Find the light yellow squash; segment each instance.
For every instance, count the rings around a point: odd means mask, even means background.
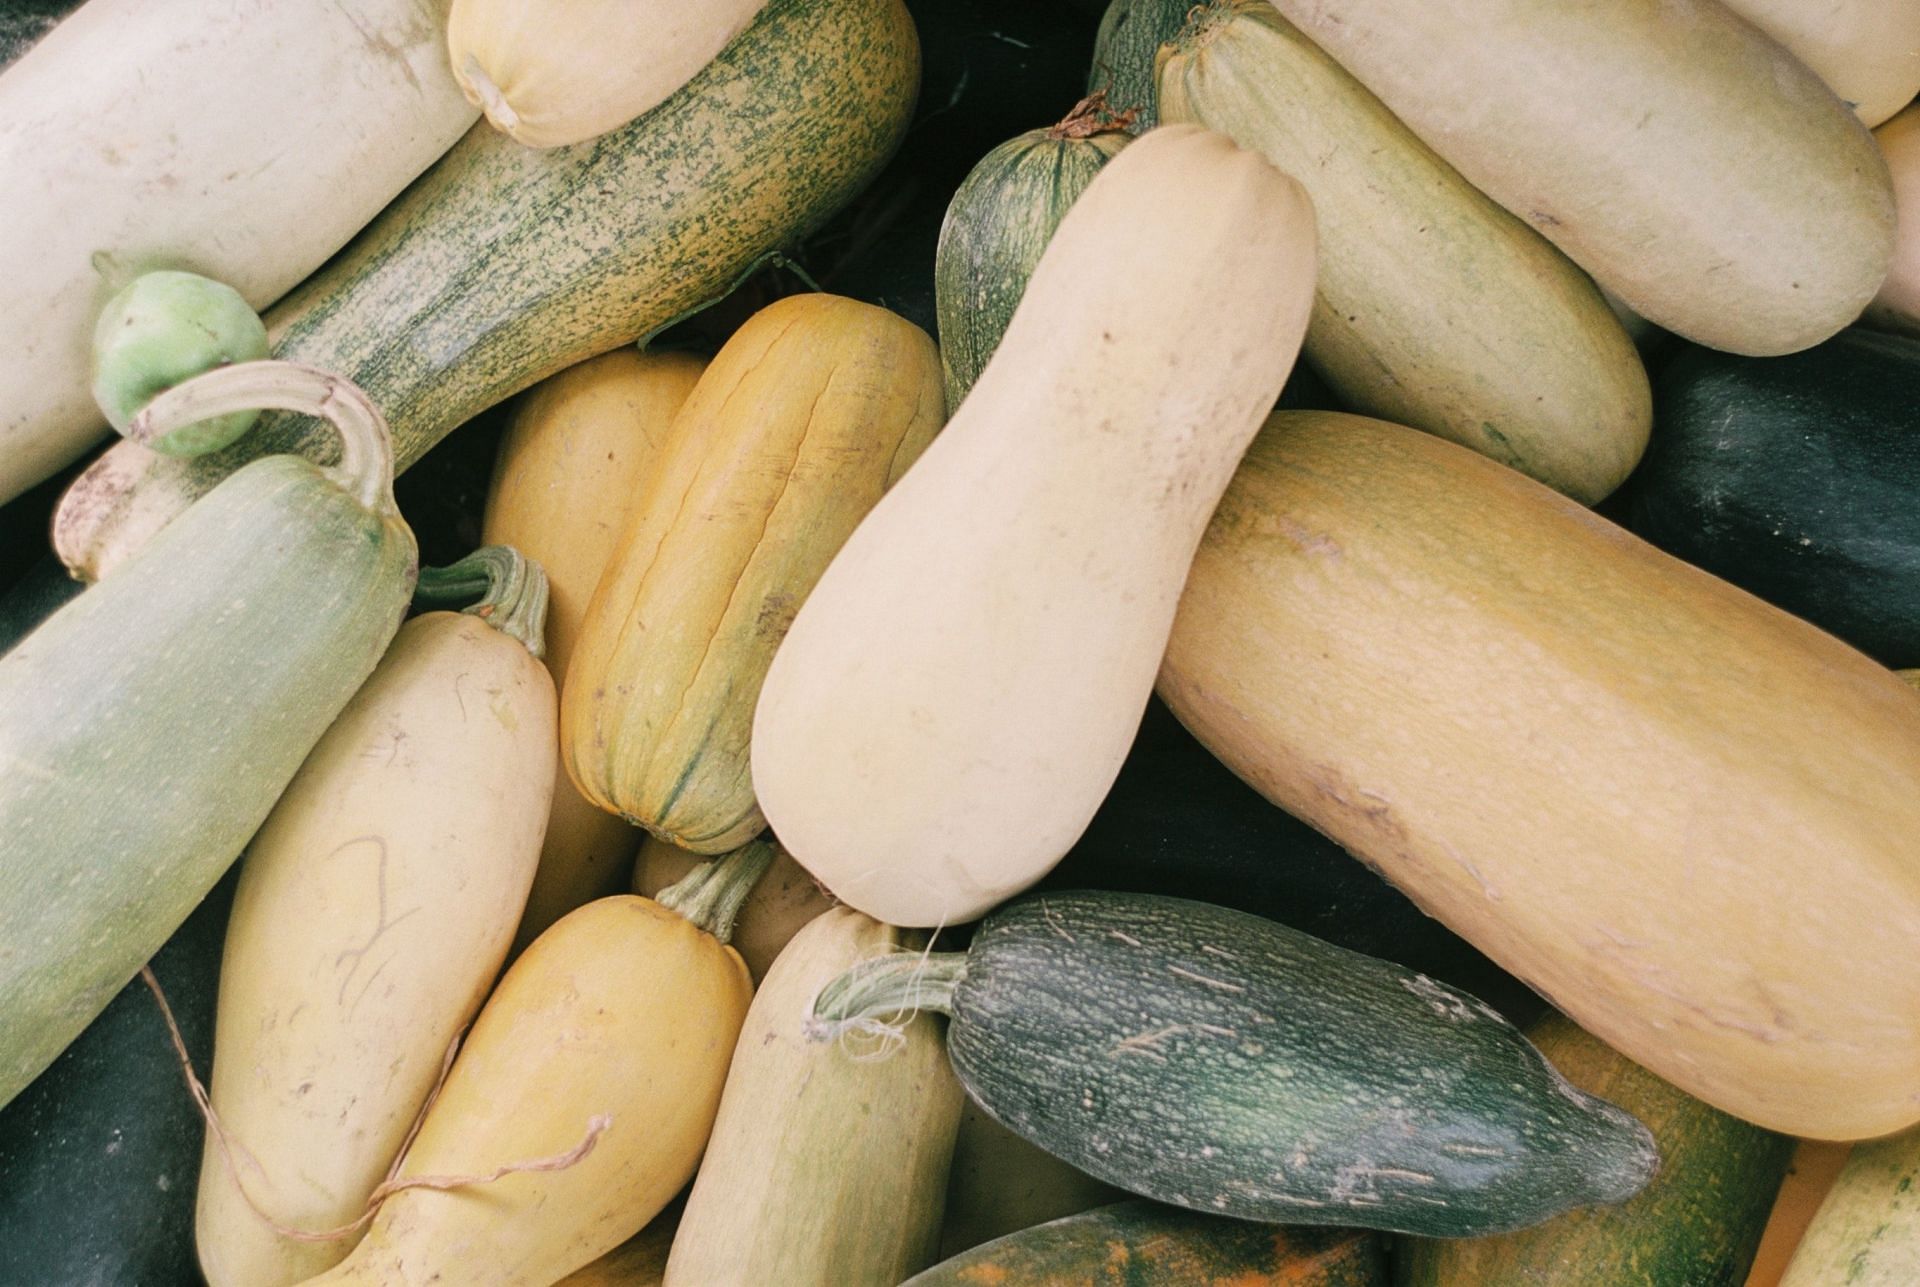
[[[1824,80],[1867,127],[1877,126],[1911,102],[1920,90],[1920,0],[1721,0],[1728,7],[1777,40]]]
[[[1906,109],[1873,132],[1891,171],[1899,215],[1892,265],[1880,291],[1867,310],[1866,319],[1870,325],[1920,335],[1920,103]]]
[[[1140,721],[1191,554],[1217,497],[1292,366],[1312,303],[1315,241],[1312,206],[1298,184],[1222,136],[1190,125],[1154,130],[1115,155],[1064,216],[993,355],[945,432],[854,532],[800,611],[766,678],[752,733],[753,782],[768,821],[794,856],[843,901],[893,925],[965,922],[1042,877],[1082,832],[1113,781]]]
[[[1844,1168],[1855,1144],[1803,1140],[1799,1141],[1754,1258],[1744,1287],[1778,1287],[1790,1262],[1822,1202]]]
[[[785,849],[775,843],[772,863],[741,904],[729,944],[742,956],[757,986],[764,979],[777,957],[797,932],[836,903]],[[632,892],[651,898],[712,860],[678,848],[651,835],[642,844],[632,872]]]
[[[562,687],[592,592],[638,497],[638,481],[657,456],[671,422],[705,365],[694,355],[623,348],[574,366],[531,389],[517,404],[500,449],[483,519],[482,540],[517,547],[545,568],[550,588],[545,657],[556,682]],[[626,889],[640,831],[588,803],[562,774],[557,784],[539,866],[515,945],[521,948],[561,916],[588,901]]]
[[[1159,685],[1179,719],[1243,779],[1377,868],[1418,903],[1601,1039],[1683,1090],[1737,1116],[1784,1133],[1835,1139],[1871,1137],[1920,1121],[1920,978],[1907,963],[1920,911],[1920,692],[1827,634],[1661,552],[1528,479],[1456,446],[1385,422],[1329,413],[1280,413],[1271,419],[1227,492],[1192,570]]]

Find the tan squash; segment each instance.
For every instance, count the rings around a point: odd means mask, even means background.
[[[1799,1141],[1750,1268],[1744,1287],[1778,1287],[1788,1264],[1825,1197],[1831,1189],[1855,1145],[1848,1143],[1803,1140]]]
[[[1311,308],[1315,238],[1312,207],[1298,184],[1221,135],[1186,125],[1161,127],[1124,148],[1100,171],[1058,225],[994,354],[940,439],[858,527],[803,606],[768,672],[753,726],[753,782],[766,817],[789,850],[840,899],[890,924],[923,925],[964,922],[1038,880],[1077,839],[1112,783],[1139,724],[1190,558],[1216,498],[1291,368]]]
[[[1192,570],[1159,684],[1179,719],[1245,780],[1376,867],[1418,903],[1603,1040],[1690,1094],[1772,1130],[1823,1138],[1872,1137],[1920,1119],[1920,979],[1905,964],[1920,912],[1920,693],[1827,634],[1659,551],[1522,476],[1455,446],[1382,421],[1329,413],[1282,413],[1271,418],[1223,500]]]
[[[1877,128],[1873,134],[1890,168],[1899,215],[1892,265],[1879,293],[1868,308],[1865,319],[1870,325],[1920,335],[1920,103],[1916,103]]]
[[[749,733],[761,681],[793,615],[856,524],[930,441],[944,415],[938,351],[923,331],[884,309],[823,293],[781,299],[749,319],[718,353],[675,419],[666,445],[642,480],[632,517],[595,591],[563,695],[562,739],[568,772],[587,798],[683,848],[706,855],[738,848],[765,828],[749,774]]]
[[[483,541],[517,547],[545,568],[550,589],[545,658],[557,684],[563,688],[569,663],[593,590],[638,497],[638,481],[656,458],[671,421],[704,368],[704,360],[692,355],[622,348],[572,367],[532,388],[516,405],[497,458],[482,527]],[[641,832],[587,802],[560,773],[538,869],[516,941],[521,948],[561,916],[595,898],[626,890]]]
[[[837,904],[777,841],[771,865],[741,904],[729,944],[742,956],[757,986],[786,945],[806,924]],[[632,874],[632,893],[652,897],[712,860],[676,847],[649,835],[641,846]]]
[[[1777,40],[1824,80],[1867,127],[1877,126],[1911,102],[1920,90],[1920,0],[1746,0],[1722,0],[1725,5]]]

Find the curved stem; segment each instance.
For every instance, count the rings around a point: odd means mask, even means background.
[[[154,397],[129,424],[125,436],[143,445],[187,425],[234,412],[266,409],[292,411],[325,419],[335,428],[341,443],[340,461],[323,471],[371,511],[398,514],[392,491],[394,468],[391,434],[383,417],[362,390],[344,378],[303,364],[265,359],[223,367],[189,379]]]
[[[966,952],[927,953],[902,953],[873,958],[856,964],[831,981],[815,998],[812,1018],[825,1030],[905,1012],[932,1010],[951,1015],[954,989],[965,976]]]
[[[760,838],[716,860],[700,864],[691,873],[655,896],[656,903],[677,913],[724,944],[729,944],[741,905],[775,858],[775,844]]]
[[[544,631],[549,599],[549,582],[541,566],[510,545],[485,546],[446,567],[420,569],[413,602],[418,609],[455,609],[473,615],[525,645],[535,657],[544,657]]]
[[[478,97],[480,106],[489,121],[502,131],[510,134],[520,124],[520,118],[497,85],[473,55],[469,54],[463,63],[462,72]]]

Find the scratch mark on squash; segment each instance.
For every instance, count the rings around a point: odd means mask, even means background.
[[[1215,989],[1231,993],[1244,993],[1246,989],[1242,986],[1193,971],[1187,970],[1175,964],[1167,967],[1170,973]]]

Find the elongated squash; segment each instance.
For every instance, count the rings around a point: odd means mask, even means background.
[[[469,101],[481,108],[492,123],[525,146],[548,147],[577,143],[602,135],[658,105],[688,81],[753,20],[768,0],[653,0],[641,9],[628,0],[576,0],[563,4],[530,4],[523,0],[452,0],[448,23],[448,49],[453,71]]]
[[[1779,1287],[1786,1268],[1824,1198],[1831,1189],[1855,1145],[1825,1141],[1800,1140],[1796,1148],[1747,1276],[1745,1287]]]
[[[1813,6],[1802,0],[1721,0],[1726,6],[1777,40],[1823,79],[1865,125],[1873,128],[1894,115],[1920,94],[1920,0],[1836,0]]]
[[[0,870],[0,1105],[36,1076],[148,960],[237,857],[315,742],[370,672],[398,626],[415,578],[415,543],[393,505],[387,438],[378,413],[350,384],[304,368],[256,362],[202,375],[159,397],[136,421],[135,432],[165,432],[211,415],[260,406],[287,406],[331,417],[347,446],[342,466],[325,470],[295,456],[271,456],[234,475],[119,575],[70,601],[0,661],[0,827],[9,857]]]
[[[1894,214],[1885,168],[1864,128],[1812,71],[1716,0],[1625,0],[1599,5],[1546,0],[1276,0],[1275,7],[1367,87],[1467,180],[1538,230],[1645,319],[1711,347],[1752,355],[1788,353],[1824,340],[1857,317],[1887,274]]]
[[[1920,103],[1916,103],[1875,130],[1875,139],[1890,168],[1899,215],[1892,265],[1880,291],[1866,311],[1865,320],[1871,325],[1920,335]]]
[[[1194,6],[1193,0],[1110,0],[1097,30],[1093,59],[1087,82],[1089,93],[1105,89],[1110,103],[1118,110],[1135,112],[1132,127],[1137,134],[1158,125],[1155,59],[1160,46],[1174,38]]]
[[[1661,1171],[1643,1192],[1618,1206],[1570,1212],[1527,1230],[1482,1239],[1402,1239],[1395,1252],[1395,1282],[1404,1287],[1658,1287],[1690,1283],[1738,1284],[1744,1282],[1796,1141],[1730,1118],[1660,1080],[1555,1013],[1528,1028],[1528,1037],[1575,1087],[1618,1104],[1650,1127],[1660,1148]]]
[[[755,837],[767,825],[754,798],[748,757],[754,702],[787,625],[856,524],[928,444],[943,419],[938,351],[924,332],[883,309],[827,294],[789,296],[761,310],[722,348],[674,421],[667,445],[643,478],[631,517],[593,595],[562,704],[562,747],[569,775],[589,800],[694,853],[724,853]]]
[[[233,285],[253,307],[264,308],[316,270],[453,143],[476,119],[445,66],[444,0],[355,0],[319,6],[303,0],[94,0],[54,29],[0,78],[0,172],[8,177],[0,210],[0,279],[8,284],[0,341],[10,359],[0,366],[0,503],[77,459],[105,430],[88,388],[88,347],[96,314],[113,289],[94,268],[98,254],[125,270],[181,267]]]
[[[1312,296],[1314,239],[1311,205],[1296,183],[1218,134],[1186,126],[1162,128],[1121,151],[1061,221],[993,358],[941,438],[859,526],[815,588],[775,657],[754,718],[752,781],[768,820],[794,855],[840,899],[891,924],[928,925],[966,921],[1040,878],[1078,837],[1114,779],[1139,723],[1193,546],[1257,419],[1279,394],[1303,333]]]
[[[918,51],[912,22],[900,0],[772,0],[756,22],[676,95],[640,119],[590,145],[535,152],[481,124],[340,255],[267,316],[276,354],[340,372],[362,385],[390,417],[401,470],[475,414],[569,365],[648,335],[725,292],[756,262],[817,226],[870,179],[904,133],[917,82]],[[116,447],[76,482],[56,518],[56,546],[74,571],[95,580],[243,460],[269,450],[321,449],[306,422],[271,416],[235,449],[188,463],[152,461]]]
[[[257,1212],[293,1229],[316,1232],[349,1225],[386,1174],[441,1071],[448,1047],[474,1017],[500,969],[532,880],[556,766],[557,711],[552,682],[536,657],[546,599],[545,577],[516,551],[496,545],[451,567],[422,572],[422,600],[472,600],[471,578],[486,589],[468,612],[432,611],[404,625],[377,669],[311,753],[249,848],[226,938],[211,1101],[243,1163],[210,1133],[200,1171],[195,1235],[201,1268],[212,1287],[284,1287],[328,1269],[350,1253],[358,1232],[328,1241],[286,1239]]]
[[[741,956],[757,986],[790,940],[805,926],[836,903],[776,840],[768,871],[756,881],[739,908],[729,943]],[[641,846],[632,871],[632,893],[652,898],[710,861],[649,835]]]
[[[1782,1287],[1824,1287],[1841,1282],[1851,1287],[1905,1287],[1920,1280],[1920,1168],[1920,1132],[1909,1133],[1856,1146],[1812,1220],[1781,1280]]]
[[[1419,903],[1604,1041],[1688,1093],[1764,1127],[1819,1138],[1869,1137],[1920,1120],[1920,983],[1900,958],[1920,927],[1920,695],[1859,653],[1473,453],[1388,423],[1332,413],[1283,413],[1271,418],[1222,503],[1194,565],[1163,668],[1159,691],[1185,725],[1244,779],[1375,866]]]
[[[769,855],[757,845],[708,866],[657,902],[625,894],[597,900],[563,917],[519,957],[486,1003],[406,1156],[400,1176],[489,1175],[501,1166],[574,1154],[570,1165],[507,1175],[493,1183],[445,1190],[404,1189],[386,1201],[352,1256],[313,1284],[410,1287],[457,1283],[467,1287],[545,1287],[613,1249],[644,1227],[691,1178],[712,1127],[726,1072],[753,991],[743,963],[723,941],[735,910]],[[584,1139],[597,1130],[592,1148],[579,1156]]]
[[[896,1041],[862,1061],[808,1038],[810,1004],[819,991],[850,965],[900,947],[901,933],[849,908],[836,908],[815,919],[784,949],[756,995],[740,1036],[709,1146],[682,1217],[664,1279],[668,1287],[778,1282],[796,1287],[898,1282],[934,1260],[946,1178],[964,1096],[946,1060],[939,1023],[930,1013],[906,1020]]]
[[[1648,380],[1632,342],[1589,278],[1539,235],[1477,190],[1406,128],[1370,92],[1262,0],[1219,0],[1199,7],[1159,60],[1161,119],[1194,122],[1221,131],[1300,179],[1314,202],[1320,244],[1315,306],[1303,351],[1348,406],[1437,434],[1494,458],[1588,504],[1606,497],[1628,475],[1645,448],[1653,415]]]
[[[482,524],[483,542],[515,546],[545,570],[550,590],[544,657],[557,685],[562,687],[593,590],[638,499],[638,485],[665,441],[668,426],[705,366],[695,355],[622,349],[586,361],[542,382],[521,398],[501,444]],[[594,898],[625,891],[641,831],[589,803],[559,771],[539,865],[515,945],[522,948],[559,917]]]
[[[941,1260],[1029,1228],[1123,1199],[1124,1192],[1062,1161],[1002,1125],[969,1097],[963,1107],[949,1173],[940,1239]]]

